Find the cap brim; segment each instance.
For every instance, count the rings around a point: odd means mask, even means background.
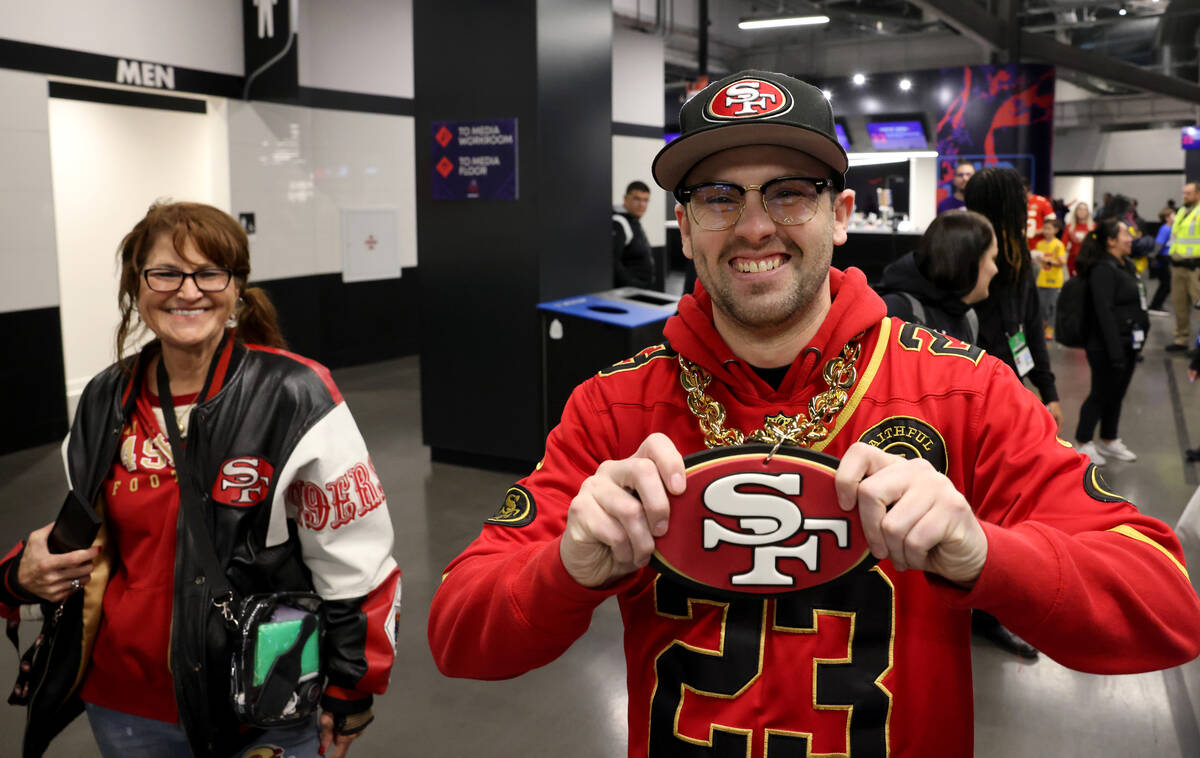
[[[709,156],[726,149],[755,145],[772,145],[795,149],[809,154],[828,165],[841,176],[848,169],[848,158],[841,146],[821,133],[791,124],[754,122],[742,124],[715,124],[711,127],[677,139],[660,150],[652,165],[652,175],[659,186],[673,192],[693,166]]]

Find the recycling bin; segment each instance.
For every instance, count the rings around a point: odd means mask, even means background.
[[[540,313],[542,348],[543,424],[546,434],[557,424],[570,393],[579,384],[603,369],[629,357],[646,347],[663,342],[662,330],[666,320],[676,312],[679,297],[645,289],[624,287],[617,289],[541,303],[537,307]]]

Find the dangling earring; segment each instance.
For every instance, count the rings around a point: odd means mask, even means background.
[[[225,323],[225,329],[236,329],[239,323],[237,313],[240,308],[244,306],[244,301],[239,297],[236,302],[234,309]]]

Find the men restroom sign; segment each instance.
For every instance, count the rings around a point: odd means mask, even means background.
[[[484,199],[513,200],[518,199],[517,138],[517,118],[475,121],[434,121],[431,126],[431,135],[433,178],[433,200]]]

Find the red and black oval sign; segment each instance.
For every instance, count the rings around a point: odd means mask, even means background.
[[[810,588],[836,579],[871,557],[856,509],[845,513],[837,504],[834,481],[838,458],[800,448],[782,448],[767,461],[771,446],[756,444],[703,452],[685,458],[688,485],[685,494],[671,498],[670,526],[666,535],[657,539],[653,563],[667,575],[723,593],[774,595]]]
[[[706,115],[712,120],[730,120],[753,119],[779,115],[791,109],[791,102],[786,90],[768,81],[754,78],[745,78],[732,83],[719,90],[708,103]]]

